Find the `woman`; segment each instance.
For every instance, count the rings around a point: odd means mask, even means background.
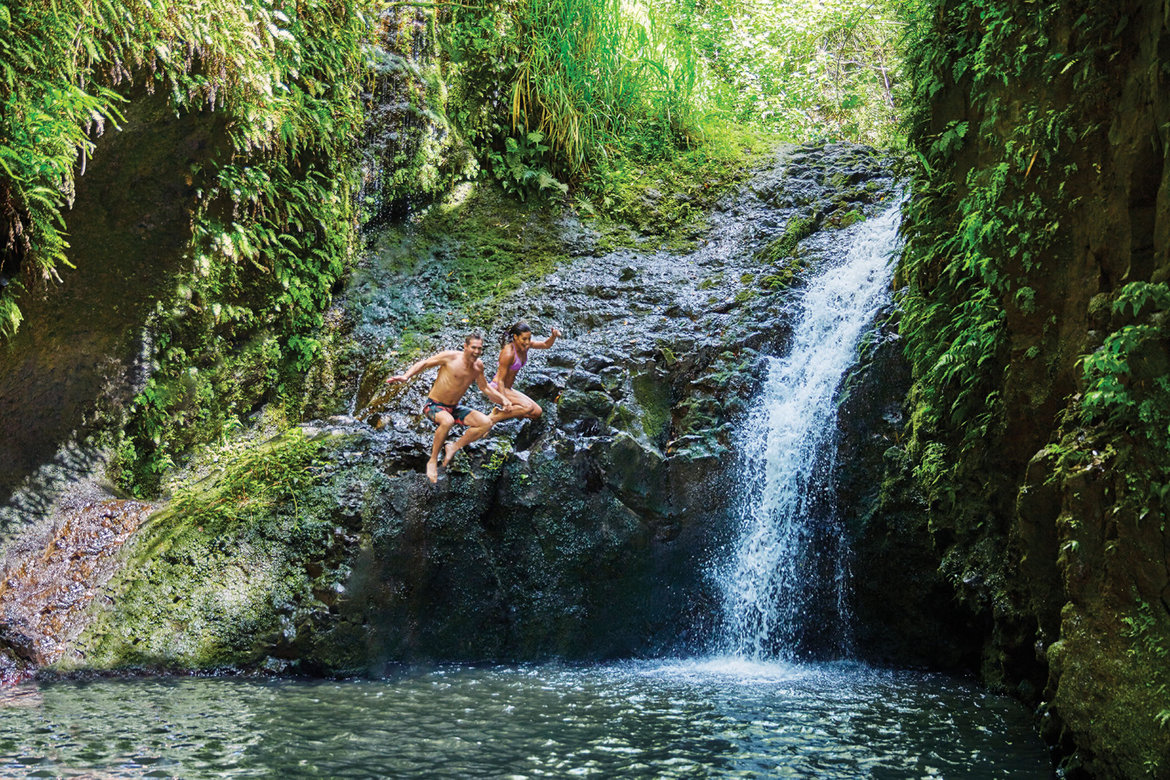
[[[543,410],[535,401],[512,387],[519,370],[527,363],[529,349],[549,349],[561,334],[557,328],[553,328],[549,337],[543,341],[533,341],[531,328],[524,321],[519,321],[504,333],[501,339],[502,348],[499,357],[498,368],[494,378],[489,384],[505,396],[512,404],[511,408],[506,410],[495,408],[490,416],[493,423],[515,418],[535,419],[541,416]]]

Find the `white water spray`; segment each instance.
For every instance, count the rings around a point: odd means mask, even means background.
[[[843,377],[856,360],[859,340],[890,299],[891,259],[896,243],[901,209],[897,206],[860,226],[843,258],[809,281],[795,318],[793,342],[786,357],[770,358],[766,382],[740,436],[744,463],[738,532],[730,557],[717,576],[723,599],[722,651],[744,658],[794,660],[806,649],[839,657],[849,655],[848,555],[829,491],[835,456],[836,394]]]

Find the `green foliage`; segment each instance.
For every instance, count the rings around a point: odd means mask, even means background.
[[[988,452],[1002,429],[1003,367],[1007,362],[1006,320],[1010,308],[1029,315],[1037,310],[1036,289],[1043,289],[1044,263],[1058,239],[1063,187],[1051,164],[1069,145],[1072,109],[1034,105],[1023,108],[1023,115],[1006,116],[1006,96],[1020,83],[1041,83],[1061,77],[1047,45],[1054,9],[1048,4],[1021,13],[1009,4],[990,0],[961,4],[922,0],[902,6],[907,29],[906,68],[911,89],[906,125],[919,162],[904,225],[907,240],[900,275],[901,329],[915,373],[913,448],[922,460],[920,474],[954,498],[956,485],[981,467],[979,453]],[[936,116],[939,93],[959,89],[961,85],[979,123]],[[925,468],[934,441],[968,454],[943,466]],[[969,166],[970,174],[958,188],[950,176]],[[978,167],[969,164],[976,153],[982,162]]]
[[[723,136],[750,127],[801,139],[820,134],[888,144],[899,140],[894,111],[899,96],[896,4],[887,0],[861,8],[840,0],[817,4],[739,0],[669,2],[665,0],[527,0],[523,2],[475,0],[469,3],[439,3],[439,31],[449,64],[450,121],[479,153],[485,167],[509,189],[551,190],[552,180],[584,184],[590,203],[604,211],[623,200],[617,193],[628,188],[632,169],[705,146],[725,144]],[[529,138],[533,131],[542,137],[534,145]]]
[[[442,5],[441,27],[454,81],[462,82],[451,112],[456,124],[474,145],[491,150],[485,160],[495,177],[509,188],[537,192],[557,186],[555,179],[576,179],[615,154],[625,152],[641,160],[667,156],[690,145],[698,129],[694,93],[699,72],[687,41],[669,24],[665,6],[609,0],[530,0],[518,4],[479,0],[470,3]]]
[[[901,334],[914,376],[905,454],[916,484],[930,507],[930,528],[944,554],[942,570],[971,605],[1007,621],[1020,603],[996,583],[1012,582],[1015,558],[1005,546],[1024,463],[1004,464],[1002,452],[1027,459],[1019,440],[1037,434],[1030,419],[1005,442],[1009,415],[1033,414],[1024,397],[1039,397],[1075,382],[1066,350],[1063,304],[1052,279],[1065,276],[1068,232],[1060,224],[1078,206],[1069,191],[1075,180],[1093,176],[1077,169],[1089,136],[1100,132],[1109,93],[1118,87],[1109,65],[1124,43],[1114,36],[1116,9],[1086,2],[1021,5],[995,0],[960,3],[937,0],[916,0],[902,7],[906,25],[907,135],[917,157],[903,224],[905,248],[897,279]],[[1120,484],[1110,499],[1119,517],[1163,517],[1170,493],[1165,442],[1170,402],[1164,380],[1166,344],[1153,290],[1139,286],[1123,293],[1114,318],[1101,349],[1084,359],[1083,392],[1074,397],[1053,458],[1056,485],[1106,457]],[[1061,561],[1085,554],[1084,540],[1063,538]],[[1053,29],[1070,29],[1069,40],[1052,41]]]
[[[490,457],[482,466],[483,469],[491,472],[499,472],[505,465],[513,450],[513,445],[511,441],[507,439],[493,439],[489,445],[491,449],[491,453]]]
[[[0,36],[0,164],[0,201],[9,206],[6,230],[43,278],[52,279],[69,260],[62,215],[77,171],[73,163],[93,151],[95,133],[118,121],[119,89],[131,76],[151,89],[165,90],[176,112],[212,108],[225,117],[229,153],[190,174],[197,189],[189,274],[176,280],[173,298],[159,302],[153,323],[156,371],[133,407],[116,449],[115,470],[123,487],[136,494],[151,493],[175,456],[194,443],[216,439],[225,421],[244,415],[282,383],[307,369],[319,350],[316,336],[334,287],[350,263],[355,245],[357,168],[354,145],[363,124],[360,90],[369,26],[360,0],[310,0],[289,4],[250,0],[242,4],[210,0],[198,8],[171,3],[67,1],[23,4],[8,20],[14,35]],[[11,295],[0,293],[0,328],[9,333],[20,323],[19,311]]]
[[[56,265],[68,265],[61,212],[69,203],[76,161],[93,150],[91,135],[119,118],[118,97],[110,88],[87,82],[92,62],[126,56],[117,40],[100,49],[91,41],[95,26],[117,11],[107,4],[87,10],[88,3],[78,0],[60,3],[23,3],[5,11],[0,42],[0,215],[0,232],[10,244],[0,255],[5,271],[27,262],[26,273],[48,280],[56,278]],[[14,333],[21,319],[10,289],[0,291],[0,336]],[[142,51],[130,54],[141,58]]]
[[[1080,396],[1080,417],[1086,425],[1103,427],[1110,436],[1125,444],[1135,440],[1145,457],[1131,468],[1126,478],[1141,504],[1137,511],[1142,519],[1148,516],[1163,517],[1170,504],[1170,318],[1170,285],[1134,281],[1120,289],[1114,296],[1113,315],[1122,324],[1106,337],[1101,347],[1083,358],[1084,391]]]
[[[223,464],[222,470],[210,489],[200,483],[180,489],[176,494],[170,508],[175,515],[183,518],[185,523],[201,527],[208,534],[222,533],[233,525],[263,513],[268,513],[282,504],[292,504],[295,514],[297,498],[319,481],[321,445],[308,439],[295,427],[275,444],[246,450]]]
[[[820,136],[887,145],[901,144],[897,115],[905,90],[900,80],[902,27],[896,12],[901,3],[884,1],[862,4],[840,0],[812,3],[788,0],[684,0],[679,25],[693,40],[706,65],[709,102],[731,121],[758,123],[786,137],[799,140]]]
[[[1166,638],[1158,629],[1158,622],[1151,607],[1147,602],[1139,600],[1135,614],[1123,618],[1122,621],[1126,627],[1122,632],[1125,637],[1131,640],[1131,646],[1128,652],[1132,657],[1147,658],[1157,664],[1163,665],[1170,657],[1170,648],[1166,643]]]
[[[4,231],[16,240],[18,260],[28,259],[42,278],[53,279],[59,266],[69,264],[62,214],[70,199],[78,158],[84,159],[94,149],[94,136],[119,119],[118,106],[124,99],[114,90],[131,76],[168,91],[177,111],[212,106],[226,112],[236,150],[292,161],[318,147],[318,139],[352,131],[358,117],[352,64],[359,53],[355,33],[366,26],[357,8],[320,0],[284,7],[258,1],[239,4],[213,0],[201,8],[146,2],[114,3],[103,0],[22,3],[9,12],[5,35],[0,36],[0,163],[0,198],[8,208]],[[3,321],[9,333],[17,322],[8,303]]]
[[[200,369],[186,350],[168,341],[166,331],[162,335],[160,366],[141,393],[133,400],[125,429],[116,441],[115,456],[110,468],[111,475],[123,489],[141,495],[156,494],[166,473],[181,455],[197,444],[223,443],[232,429],[239,424],[239,415],[256,407],[279,381],[287,363],[279,342],[272,336],[260,338],[235,349],[231,359]],[[211,348],[215,342],[211,340],[196,345],[195,359],[209,360],[202,350]]]
[[[0,338],[11,335],[18,329],[23,318],[20,310],[13,297],[0,295]]]
[[[549,190],[567,194],[568,186],[555,178],[543,165],[544,154],[550,150],[544,142],[544,135],[538,131],[525,133],[520,139],[510,137],[505,140],[503,152],[489,151],[487,155],[491,170],[504,191],[516,195],[523,201],[529,192],[542,196]]]
[[[590,161],[606,156],[606,148],[624,138],[640,149],[642,157],[651,157],[660,150],[673,151],[679,143],[685,146],[692,128],[690,110],[696,73],[687,47],[660,19],[660,10],[649,5],[626,3],[615,0],[533,0],[526,4],[520,27],[526,34],[510,91],[512,127],[542,130],[569,175],[587,170]]]

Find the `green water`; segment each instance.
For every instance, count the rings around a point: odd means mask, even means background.
[[[1051,778],[1047,756],[1021,705],[962,681],[935,675],[881,671],[853,665],[792,666],[715,660],[629,663],[603,666],[457,667],[408,671],[380,680],[320,681],[225,678],[155,678],[45,683],[8,689],[0,695],[0,777],[339,777],[541,778],[546,777]]]

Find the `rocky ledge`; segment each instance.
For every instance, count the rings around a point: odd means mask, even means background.
[[[353,399],[347,414],[329,417],[227,456],[207,477],[186,487],[129,539],[120,554],[121,568],[90,603],[77,639],[66,642],[55,668],[260,668],[327,673],[376,671],[387,662],[427,659],[502,660],[631,656],[699,644],[718,611],[704,567],[728,535],[736,487],[736,430],[747,424],[763,354],[784,349],[793,294],[809,271],[833,257],[852,225],[893,205],[895,187],[888,162],[864,146],[790,147],[716,208],[692,252],[603,250],[596,231],[563,214],[554,226],[566,260],[502,300],[492,322],[495,333],[523,317],[540,337],[556,324],[565,334],[549,351],[534,351],[516,384],[545,409],[539,420],[505,422],[460,454],[433,487],[422,473],[433,430],[418,412],[428,383],[387,391],[382,381],[406,356],[383,360],[386,346],[369,343],[368,334],[406,328],[397,317],[440,260],[397,272],[368,257],[363,280],[378,276],[386,305],[350,306],[337,351],[361,355],[360,368],[333,388]],[[422,345],[422,351],[458,346],[464,324],[452,322]],[[875,434],[857,445],[879,460],[884,446]]]

